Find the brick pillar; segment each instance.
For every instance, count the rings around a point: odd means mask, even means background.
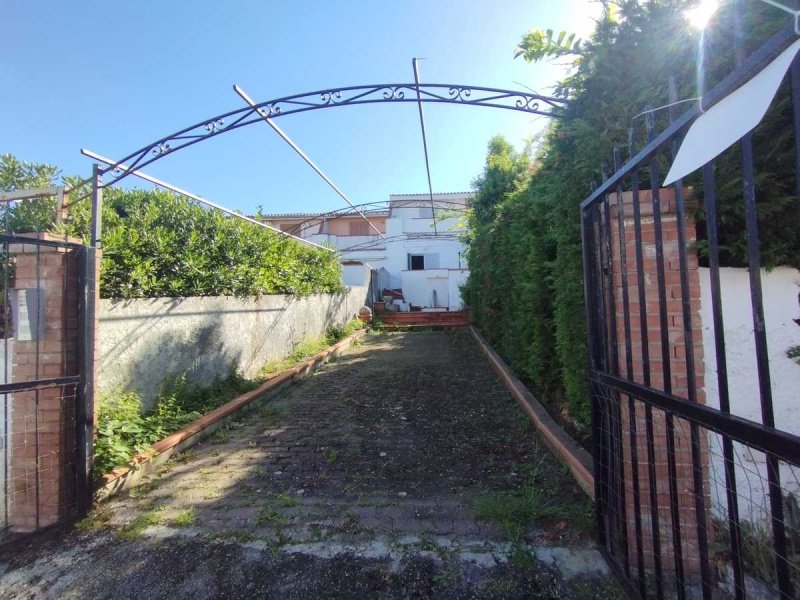
[[[632,193],[622,193],[626,258],[626,277],[628,291],[634,382],[645,384],[641,327],[647,328],[651,388],[666,391],[662,356],[657,267],[652,195],[648,190],[639,194],[641,218],[643,265],[637,266]],[[660,190],[666,302],[671,378],[671,394],[685,399],[689,397],[678,247],[678,227],[674,188]],[[686,576],[699,574],[700,566],[689,422],[675,417],[675,461],[683,563]],[[668,472],[666,418],[661,410],[653,409],[656,483],[661,563],[665,573],[674,573],[673,531]],[[697,402],[705,404],[702,335],[700,316],[700,291],[694,222],[689,215],[685,223],[687,248],[688,282],[691,310]],[[653,534],[646,434],[645,403],[635,400],[636,445],[645,567],[653,568]],[[612,194],[612,263],[620,376],[627,377],[621,257],[616,199]],[[621,421],[625,485],[626,517],[631,565],[636,566],[636,548],[631,450],[631,421],[627,396],[621,395]],[[705,430],[700,429],[700,443],[707,524],[710,499],[708,480],[708,448]],[[644,269],[646,322],[641,323],[638,284],[638,268]]]
[[[77,384],[41,388],[36,391],[17,392],[10,396],[9,503],[9,526],[16,531],[29,531],[59,522],[63,516],[75,508],[75,417]],[[15,317],[14,346],[12,355],[11,382],[22,382],[78,375],[78,344],[82,337],[79,330],[80,258],[74,250],[30,244],[13,244],[9,250],[15,257],[15,274],[12,301]],[[26,298],[27,318],[18,308]],[[40,234],[40,238],[49,239],[46,234]]]

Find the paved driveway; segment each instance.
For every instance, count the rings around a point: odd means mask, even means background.
[[[472,339],[465,331],[370,335],[336,361],[174,461],[150,482],[100,506],[79,530],[40,537],[0,551],[0,597],[9,598],[607,598],[620,594],[591,542],[591,509],[584,495],[539,441],[513,400],[491,372]]]

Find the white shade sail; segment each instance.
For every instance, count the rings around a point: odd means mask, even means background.
[[[684,139],[663,185],[667,186],[698,169],[716,157],[756,127],[763,118],[772,102],[783,79],[800,48],[800,39],[788,48],[759,73],[742,86],[713,106],[694,121]]]

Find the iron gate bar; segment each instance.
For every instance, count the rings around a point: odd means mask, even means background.
[[[706,215],[706,228],[709,248],[708,252],[716,363],[719,402],[721,411],[730,414],[727,360],[725,349],[725,338],[720,277],[719,245],[718,236],[715,181],[712,162],[703,166],[704,204]],[[731,548],[734,576],[734,591],[736,600],[743,600],[745,591],[744,571],[735,470],[733,443],[729,437],[722,437],[726,490],[726,497],[728,512],[728,523],[731,539]]]
[[[616,189],[616,200],[618,236],[620,257],[620,265],[623,308],[623,323],[625,339],[625,354],[626,376],[628,380],[633,380],[633,360],[629,295],[628,284],[628,268],[624,216],[624,208],[622,200],[622,189],[620,185]],[[646,586],[644,562],[639,473],[638,468],[631,468],[632,489],[634,508],[634,520],[636,547],[637,575],[640,596],[646,596]],[[632,397],[628,396],[628,413],[631,465],[638,465],[638,451],[635,403]],[[621,166],[621,157],[619,148],[615,146],[613,155],[615,173]]]
[[[651,382],[649,351],[649,334],[646,326],[647,318],[646,295],[642,238],[642,230],[638,168],[631,172],[631,189],[634,224],[635,250],[637,269],[637,289],[639,306],[640,330],[640,338],[642,349],[642,373],[644,384],[649,387]],[[654,425],[651,405],[645,405],[645,430],[647,450],[651,529],[657,597],[659,600],[663,599],[663,574],[661,560],[660,525],[658,516],[657,483],[655,463]],[[629,131],[629,149],[631,156],[636,153],[635,130],[632,126]]]
[[[593,266],[596,262],[592,255],[596,248],[591,210],[583,210],[581,214],[581,240],[583,271],[585,275],[584,290],[584,303],[586,315],[590,366],[592,370],[599,368],[598,360],[599,352],[598,347],[599,341],[596,333],[599,329],[596,320],[597,313],[595,299],[595,291],[596,285]],[[595,426],[592,429],[592,445],[595,450],[593,465],[596,503],[595,512],[595,518],[599,544],[601,548],[605,548],[605,529],[603,525],[604,514],[603,497],[601,490],[602,472],[602,466],[603,462],[597,454],[601,449],[599,427]],[[591,402],[592,423],[596,424],[600,422],[599,399],[592,393]],[[608,562],[613,565],[613,561]]]
[[[609,442],[609,446],[617,461],[616,467],[611,473],[609,484],[614,491],[617,506],[616,510],[620,517],[616,521],[620,530],[620,541],[623,552],[623,566],[626,576],[630,577],[630,567],[629,554],[627,550],[628,542],[623,461],[621,416],[619,395],[614,392],[614,403],[610,412],[611,425],[614,429],[614,436]],[[601,247],[601,251],[605,251],[603,274],[610,275],[612,279],[609,286],[602,286],[606,292],[604,298],[607,307],[605,312],[609,317],[607,334],[609,355],[608,364],[614,374],[619,375],[619,361],[615,291],[613,279],[613,258],[610,207],[609,195],[605,195],[603,203],[602,220],[599,227],[609,233],[603,237],[605,244]],[[601,178],[607,179],[604,168],[601,167]]]
[[[756,209],[754,164],[752,134],[748,133],[741,139],[745,216],[749,279],[756,354],[756,361],[761,402],[762,421],[765,426],[774,427],[774,419],[770,372],[762,293],[760,252]],[[767,472],[774,544],[780,557],[786,556],[786,538],[783,517],[783,504],[778,463],[774,457],[767,455]],[[779,559],[775,562],[779,587],[781,592],[791,596],[792,586],[787,566],[783,560]]]
[[[4,384],[0,384],[0,394],[27,391],[41,390],[46,388],[59,387],[72,384],[77,384],[81,382],[81,378],[78,374],[73,376],[67,376],[43,379],[36,379],[27,381]]]
[[[800,120],[800,62],[794,60],[790,69],[792,105],[794,122],[799,124]],[[800,136],[795,136],[795,155],[796,183],[797,205],[798,214],[800,211]]]
[[[676,210],[678,241],[679,271],[686,371],[689,402],[697,402],[697,394],[692,323],[692,315],[688,276],[688,264],[686,244],[685,203],[682,179],[678,179],[674,186],[676,197]],[[705,514],[705,503],[699,429],[693,422],[690,426],[690,439],[692,460],[696,521],[700,559],[702,594],[705,600],[711,600],[711,574],[708,562],[708,544]],[[677,88],[675,79],[671,77],[669,82],[670,110],[670,123],[676,119]],[[673,145],[673,157],[677,155],[679,145],[676,141]]]
[[[655,156],[651,156],[648,164],[651,186],[653,221],[654,225],[656,258],[657,281],[663,386],[666,393],[672,393],[670,346],[668,324],[663,244],[660,191],[660,175]],[[684,600],[686,594],[683,564],[683,554],[679,507],[679,495],[677,487],[677,468],[675,460],[675,432],[673,416],[669,412],[665,416],[668,474],[668,485],[670,500],[673,546],[673,556],[678,587],[677,591],[679,600]],[[648,112],[645,117],[648,140],[652,143],[655,136],[654,112]]]
[[[41,468],[40,429],[39,425],[40,415],[40,398],[38,389],[34,389],[34,394],[35,452],[36,461],[35,478],[36,518],[36,529],[40,529],[41,507],[40,497],[41,477]],[[38,379],[40,374],[40,334],[41,294],[36,293],[36,307],[37,315],[36,326],[37,330],[35,340],[35,378]],[[41,247],[36,245],[36,261],[35,265],[37,288],[41,283]]]
[[[498,108],[558,118],[560,108],[567,102],[562,99],[534,94],[528,92],[478,86],[469,86],[458,84],[436,84],[390,83],[342,87],[303,93],[261,102],[254,106],[237,109],[196,123],[149,144],[101,170],[101,174],[107,176],[106,186],[112,185],[128,175],[116,167],[129,163],[129,169],[141,168],[167,155],[204,140],[238,128],[259,122],[262,118],[256,109],[263,109],[271,119],[286,115],[332,107],[379,103],[419,102],[415,94],[419,86],[421,102],[457,104]]]
[[[0,235],[0,243],[7,242],[10,244],[20,244],[35,245],[56,248],[64,248],[79,251],[86,249],[84,245],[79,243],[66,241],[44,239],[32,237],[27,237],[13,234],[11,235]]]
[[[605,386],[612,386],[627,394],[631,394],[645,403],[666,412],[679,413],[680,417],[697,423],[707,429],[728,436],[736,441],[765,453],[773,455],[782,461],[800,464],[800,436],[760,424],[756,422],[731,414],[727,414],[702,404],[689,402],[683,398],[597,370],[591,368],[588,375],[592,381]]]
[[[798,39],[793,25],[787,25],[764,45],[757,50],[721,82],[708,91],[703,99],[703,111],[706,111],[760,72],[767,65],[782,52]],[[582,210],[612,189],[641,164],[671,144],[672,138],[690,125],[701,113],[700,106],[695,106],[684,113],[660,134],[650,141],[639,153],[634,156],[616,173],[592,192],[579,206]]]

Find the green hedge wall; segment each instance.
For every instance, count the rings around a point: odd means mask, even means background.
[[[588,362],[578,204],[590,193],[590,183],[599,181],[601,163],[609,167],[615,145],[627,156],[629,128],[635,126],[638,149],[646,143],[643,118],[637,116],[646,108],[667,105],[669,76],[677,81],[680,99],[696,97],[696,55],[699,35],[688,27],[684,11],[692,2],[681,0],[627,0],[607,4],[590,40],[568,47],[555,45],[550,36],[534,32],[523,37],[516,54],[528,60],[573,55],[574,70],[555,90],[569,101],[562,118],[552,124],[532,161],[501,138],[491,140],[484,172],[477,178],[467,238],[470,276],[464,287],[465,300],[472,306],[478,324],[519,375],[528,381],[539,397],[585,432],[590,420],[589,392],[585,373]],[[758,170],[757,197],[763,266],[800,263],[800,222],[794,175],[789,92],[785,86],[762,124],[754,133]],[[746,265],[740,160],[736,147],[721,156],[716,165],[723,260],[730,266]],[[735,68],[732,36],[733,2],[723,6],[707,34],[712,56],[706,73],[711,86]],[[787,20],[761,3],[748,3],[743,16],[746,52],[752,51]],[[698,194],[698,248],[703,258],[702,182],[696,177],[685,180]],[[668,125],[668,111],[655,112],[658,130]],[[644,170],[640,172],[643,188],[650,183]]]

